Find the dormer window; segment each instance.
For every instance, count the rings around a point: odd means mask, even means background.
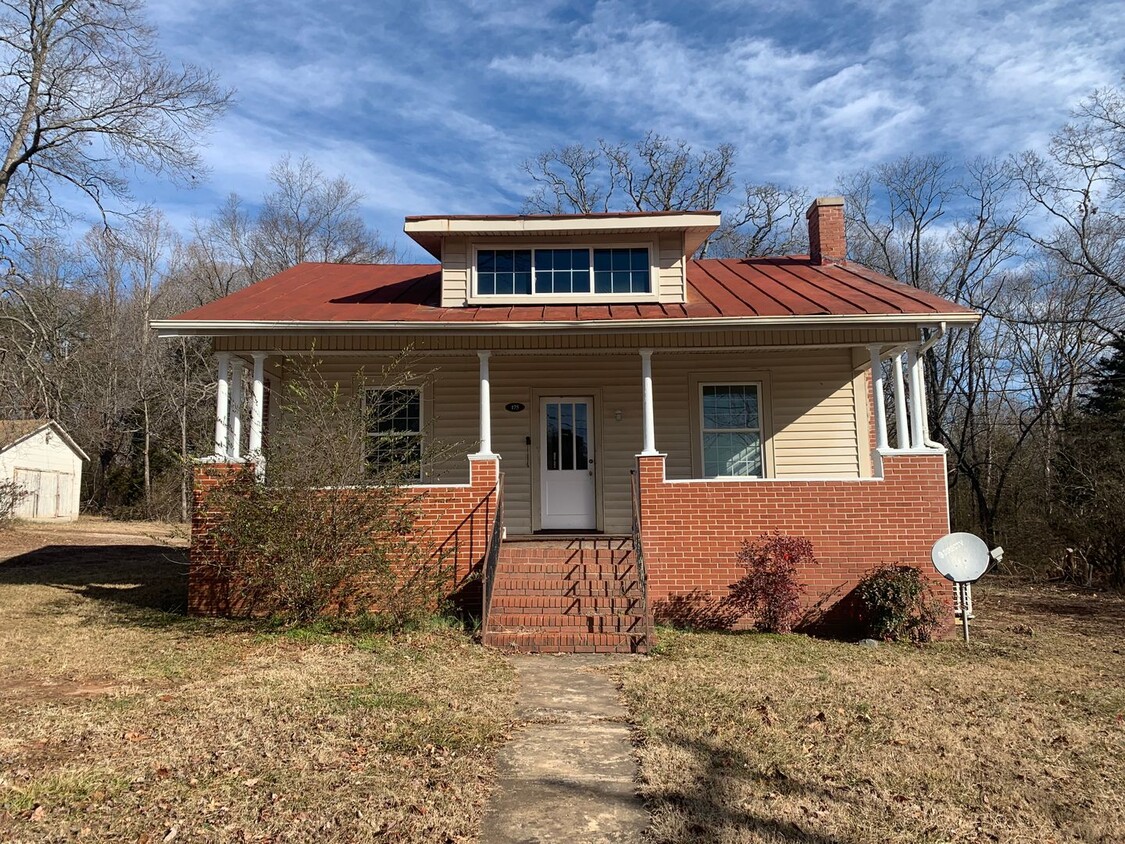
[[[618,247],[539,247],[516,249],[478,247],[475,251],[474,295],[483,299],[517,297],[562,299],[585,298],[639,301],[652,296],[652,249],[648,246],[629,245]]]

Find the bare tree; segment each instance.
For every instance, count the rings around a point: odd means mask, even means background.
[[[1077,107],[1071,121],[1053,136],[1045,155],[1029,150],[1015,161],[1016,171],[1030,198],[1048,216],[1045,232],[1030,226],[1025,235],[1041,248],[1086,276],[1100,287],[1125,299],[1125,94],[1119,87],[1096,90]]]
[[[807,190],[770,183],[754,184],[748,182],[744,187],[744,197],[737,207],[727,217],[713,240],[709,254],[720,257],[742,257],[804,253],[808,247],[805,213],[810,201]]]
[[[379,240],[379,233],[367,226],[358,210],[364,196],[344,176],[328,177],[306,156],[295,163],[287,156],[272,167],[270,175],[276,189],[265,197],[256,224],[250,234],[251,274],[254,278],[266,277],[305,261],[345,263],[383,263],[394,259],[394,249]],[[233,232],[234,226],[223,224],[226,231]]]
[[[0,108],[4,134],[3,164],[0,168],[0,214],[9,233],[18,235],[12,221],[15,216],[29,216],[42,222],[66,213],[53,193],[60,187],[76,190],[90,198],[104,217],[109,199],[128,199],[127,169],[136,165],[189,183],[201,169],[196,147],[199,137],[226,107],[230,96],[217,82],[211,71],[192,66],[173,68],[155,47],[155,31],[144,21],[142,0],[0,0]]]
[[[614,144],[600,139],[596,148],[573,145],[547,151],[522,165],[535,184],[535,188],[525,201],[525,210],[534,213],[589,213],[615,211],[660,211],[713,209],[729,194],[733,184],[734,146],[725,144],[696,153],[687,141],[670,139],[654,132],[650,132],[633,144],[622,142]]]

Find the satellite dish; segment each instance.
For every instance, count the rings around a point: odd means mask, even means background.
[[[952,533],[940,539],[934,544],[931,555],[934,566],[945,578],[956,583],[968,583],[975,582],[987,571],[990,560],[990,552],[985,542],[975,535],[968,533]]]

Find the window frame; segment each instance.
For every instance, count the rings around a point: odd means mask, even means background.
[[[363,406],[365,419],[364,448],[361,458],[366,469],[370,440],[388,435],[417,437],[419,441],[418,475],[410,480],[417,483],[423,483],[427,474],[425,470],[426,448],[426,394],[424,385],[414,384],[397,386],[367,385],[362,386],[363,394]],[[414,392],[418,400],[418,432],[397,431],[381,433],[369,431],[367,416],[371,395],[377,393],[395,392]]]
[[[758,481],[766,476],[766,441],[764,404],[762,400],[763,390],[762,380],[701,380],[695,386],[696,407],[699,424],[700,476],[711,481]],[[758,437],[758,464],[763,470],[757,475],[706,475],[706,437],[710,433],[756,433]],[[707,387],[753,387],[758,410],[758,428],[706,428],[703,413],[703,390]]]
[[[770,373],[765,371],[717,370],[694,373],[690,379],[691,392],[690,425],[692,437],[691,443],[692,477],[699,480],[712,480],[746,482],[759,481],[774,478],[773,429]],[[726,386],[754,387],[757,391],[758,401],[758,416],[762,474],[753,476],[733,475],[705,475],[704,446],[704,436],[708,429],[704,429],[703,406],[703,387]]]
[[[469,287],[468,304],[512,304],[545,303],[567,304],[576,303],[644,303],[660,301],[659,286],[658,245],[656,241],[637,241],[602,243],[594,243],[587,241],[563,242],[538,241],[533,243],[505,240],[503,241],[473,243],[469,252]],[[596,293],[595,288],[594,251],[600,249],[641,249],[648,250],[649,291],[642,293]],[[510,250],[526,250],[531,252],[531,294],[483,294],[479,292],[477,267],[479,251]],[[536,293],[535,250],[566,250],[586,249],[589,253],[589,268],[590,292]]]

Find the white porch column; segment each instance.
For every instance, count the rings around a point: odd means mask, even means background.
[[[253,457],[259,457],[262,449],[262,439],[264,419],[264,364],[267,354],[263,352],[252,352],[253,362],[251,396],[251,409],[248,448],[249,455]]]
[[[656,455],[660,452],[656,451],[654,427],[654,408],[651,360],[653,352],[647,349],[640,351],[642,366],[643,411],[642,417],[643,435],[643,444],[642,455]]]
[[[874,403],[876,442],[876,448],[882,450],[888,448],[888,441],[886,415],[884,383],[880,354],[881,346],[877,344],[868,347],[870,352]]]
[[[476,457],[495,457],[491,446],[490,387],[490,378],[489,367],[490,351],[478,351],[479,365],[480,415],[480,447]]]
[[[230,354],[226,352],[218,352],[217,357],[217,384],[216,417],[214,441],[214,452],[216,457],[225,457],[227,450],[229,399],[229,376]]]
[[[916,350],[912,347],[907,350],[907,358],[910,381],[910,402],[912,437],[912,448],[917,449],[925,449],[925,441],[927,437],[924,400],[922,395],[924,388],[922,369],[922,361],[918,356]]]
[[[228,457],[233,461],[241,460],[241,434],[243,390],[244,362],[236,356],[231,362],[230,417],[229,428]]]
[[[894,389],[896,420],[897,448],[906,450],[909,446],[910,425],[908,418],[901,352],[895,354],[892,360],[893,365]]]

